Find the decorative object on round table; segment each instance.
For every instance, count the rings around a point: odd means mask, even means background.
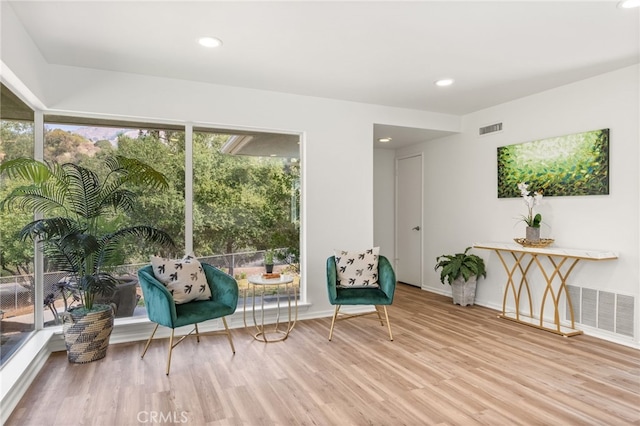
[[[514,241],[523,246],[524,247],[542,248],[546,247],[550,245],[554,242],[554,239],[540,239],[537,241],[532,241],[525,238],[514,238]]]
[[[264,264],[266,273],[271,273],[273,272],[274,264],[274,251],[270,249],[269,249],[265,251],[264,256]]]

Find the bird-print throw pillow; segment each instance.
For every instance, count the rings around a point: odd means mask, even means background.
[[[156,256],[151,256],[151,262],[155,277],[163,283],[172,295],[176,304],[181,304],[196,300],[207,300],[211,299],[211,292],[204,272],[201,264],[191,252],[181,259],[169,259]]]
[[[378,288],[378,265],[379,247],[376,247],[361,251],[334,250],[337,274],[337,286],[341,288]]]

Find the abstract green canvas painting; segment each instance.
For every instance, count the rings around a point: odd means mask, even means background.
[[[518,184],[522,182],[528,183],[531,190],[542,191],[545,197],[556,196],[609,195],[609,128],[590,131],[505,146],[497,148],[498,168],[498,198],[520,198]]]

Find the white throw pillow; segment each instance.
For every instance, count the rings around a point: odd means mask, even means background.
[[[181,259],[169,259],[156,256],[151,256],[151,262],[154,274],[157,279],[163,283],[172,295],[175,303],[180,304],[187,303],[194,300],[207,300],[211,299],[211,292],[203,269],[201,264],[191,252]]]
[[[343,288],[378,288],[378,267],[379,247],[374,248],[361,251],[334,250],[336,264],[337,276],[337,286]]]

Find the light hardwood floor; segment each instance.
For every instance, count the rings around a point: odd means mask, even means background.
[[[461,307],[450,304],[452,299],[400,284],[389,312],[395,341],[389,342],[386,327],[366,318],[337,323],[332,343],[327,341],[330,319],[300,321],[285,342],[266,344],[253,340],[244,329],[232,330],[237,353],[233,357],[225,336],[206,336],[198,343],[190,338],[175,349],[170,377],[165,376],[166,340],[153,342],[144,360],[139,359],[145,342],[111,345],[106,359],[86,365],[69,365],[63,352],[52,355],[6,425],[128,425],[151,424],[232,425],[640,425],[640,351],[587,336],[566,338],[498,318],[496,311],[477,306]]]

